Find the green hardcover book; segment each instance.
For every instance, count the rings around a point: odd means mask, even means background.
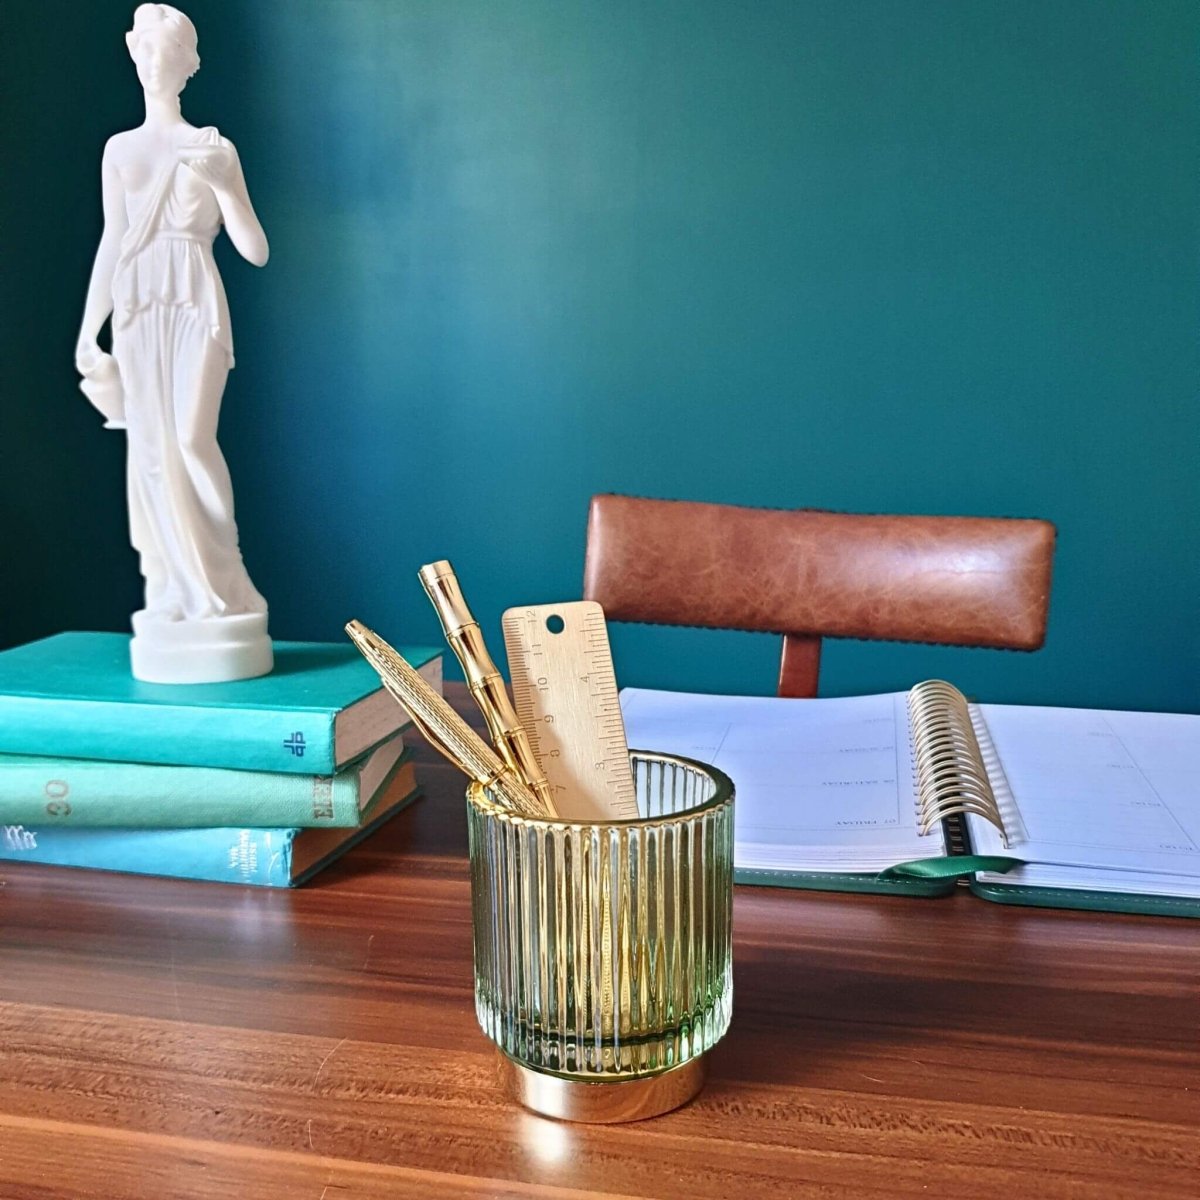
[[[381,826],[415,798],[417,791],[411,762],[402,761],[395,765],[356,827],[323,829],[305,828],[121,829],[73,829],[42,825],[0,825],[0,862],[37,864],[270,887],[294,887],[306,881]]]
[[[160,685],[135,681],[130,672],[129,635],[72,631],[0,652],[0,753],[319,775],[330,775],[401,729],[409,720],[352,644],[274,642],[275,667],[270,675],[220,684]],[[437,648],[402,646],[401,651],[434,688],[441,689],[441,657]]]
[[[0,755],[0,824],[64,828],[205,828],[235,826],[260,828],[357,826],[367,805],[404,754],[403,736],[398,733],[334,775],[303,775],[226,769]]]

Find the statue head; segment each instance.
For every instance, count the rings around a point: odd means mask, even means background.
[[[132,29],[126,34],[126,43],[137,70],[139,80],[148,95],[177,97],[191,76],[198,70],[200,63],[197,47],[197,33],[190,19],[180,11],[166,4],[146,3],[138,6],[134,13]]]

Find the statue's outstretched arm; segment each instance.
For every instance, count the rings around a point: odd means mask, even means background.
[[[264,266],[268,259],[269,248],[266,236],[251,203],[239,156],[232,142],[222,138],[218,144],[190,146],[180,150],[181,159],[213,188],[227,232],[236,249],[248,261],[257,266]]]
[[[112,283],[121,243],[128,224],[122,183],[106,146],[101,168],[104,227],[93,265],[76,351],[76,366],[82,375],[94,367],[101,353],[97,343],[99,332],[112,310]]]

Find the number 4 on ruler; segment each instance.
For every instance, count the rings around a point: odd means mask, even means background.
[[[582,821],[624,820],[639,817],[603,609],[593,601],[509,608],[502,620],[516,709],[554,794],[555,804],[562,819]]]

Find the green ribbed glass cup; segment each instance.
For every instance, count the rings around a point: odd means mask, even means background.
[[[660,1112],[691,1097],[703,1081],[701,1058],[726,1032],[732,1010],[733,786],[726,775],[704,764],[666,754],[630,753],[640,819],[600,825],[517,817],[500,808],[484,787],[468,789],[476,1011],[483,1030],[518,1069],[524,1084],[509,1087],[524,1103],[550,1115],[583,1120],[625,1120]],[[584,1085],[644,1081],[671,1074],[672,1085],[643,1091],[638,1102],[630,1091],[550,1089],[559,1099],[547,1100],[545,1079]]]

